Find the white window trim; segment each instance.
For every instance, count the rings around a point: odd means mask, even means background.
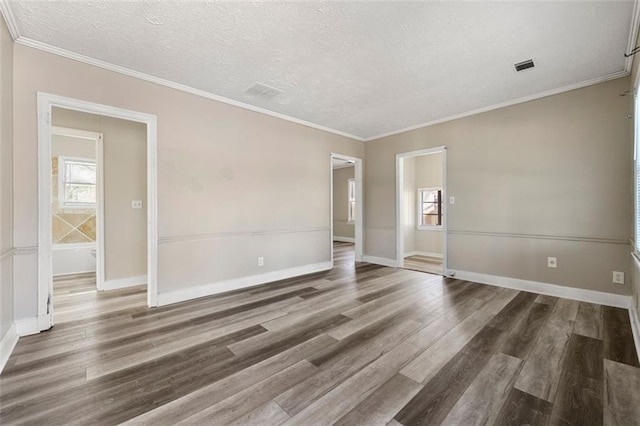
[[[640,98],[634,89],[634,170],[634,243],[633,252],[636,257],[640,257],[640,164],[638,157],[639,152],[640,136],[638,133],[640,130]]]
[[[442,231],[444,225],[422,225],[422,193],[425,191],[441,191],[441,194],[443,194],[443,187],[428,187],[426,188],[418,188],[417,190],[416,217],[416,228],[419,230]],[[442,222],[444,222],[444,214],[445,204],[443,199],[441,200],[442,216]]]
[[[351,225],[355,224],[355,217],[354,212],[351,208],[351,204],[354,203],[355,205],[355,178],[349,178],[348,181],[348,186],[347,191],[348,195],[347,206],[347,223]]]
[[[64,180],[65,164],[66,161],[74,161],[78,162],[91,163],[97,166],[97,159],[64,156],[58,156],[58,203],[60,209],[89,209],[97,207],[97,203],[65,203],[65,184]],[[96,191],[97,189],[97,183],[96,185]]]

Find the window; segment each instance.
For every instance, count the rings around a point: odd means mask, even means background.
[[[356,179],[352,178],[348,180],[348,223],[353,224],[355,221],[355,207],[356,209],[355,200],[355,180]]]
[[[441,188],[423,188],[418,190],[418,228],[424,228],[441,227],[443,223],[443,213],[442,190]]]
[[[95,207],[96,203],[96,163],[94,160],[63,157],[59,157],[59,164],[58,168],[59,178],[59,199],[61,208],[72,208]]]

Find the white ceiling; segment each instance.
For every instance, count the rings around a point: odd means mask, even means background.
[[[11,1],[9,6],[22,40],[34,40],[99,60],[365,139],[485,108],[592,81],[625,75],[624,53],[628,49],[634,5],[633,1],[367,2],[314,2],[114,1]],[[245,92],[256,81],[283,91],[267,100]],[[537,68],[516,74],[511,64],[533,57]]]

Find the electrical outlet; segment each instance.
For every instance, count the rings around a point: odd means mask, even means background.
[[[133,200],[132,203],[132,209],[142,209],[142,201],[140,200]]]
[[[449,203],[451,204],[455,204],[455,198],[454,196],[450,196],[449,199]]]
[[[613,271],[612,278],[612,282],[615,284],[624,284],[624,272],[617,271]]]
[[[264,266],[264,257],[258,257],[258,266],[260,267]]]
[[[557,268],[557,258],[555,257],[548,257],[548,267],[551,268]]]

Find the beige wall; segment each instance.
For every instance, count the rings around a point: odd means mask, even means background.
[[[416,157],[403,159],[403,213],[402,226],[404,250],[404,255],[416,251],[416,240],[417,212],[416,205],[417,201],[416,184]]]
[[[146,181],[146,126],[140,123],[62,109],[54,108],[52,121],[53,125],[103,133],[103,151],[105,214],[105,281],[147,275],[147,266],[146,209],[131,209],[132,200],[142,200],[145,207],[147,198]]]
[[[156,115],[158,119],[158,144],[159,292],[163,293],[253,275],[330,261],[330,152],[338,152],[360,158],[364,156],[364,143],[132,78],[20,45],[15,45],[15,84],[14,122],[16,159],[15,242],[16,246],[35,246],[37,242],[37,165],[36,92],[40,91]],[[38,256],[31,256],[20,272],[22,285],[16,298],[19,317],[34,317],[37,310],[37,283],[31,271],[36,270]],[[257,256],[265,256],[265,267],[257,267]]]
[[[348,238],[355,238],[355,225],[348,223],[348,180],[354,178],[354,174],[355,166],[333,169],[333,229],[334,236]]]
[[[13,246],[13,169],[12,165],[13,157],[12,139],[13,77],[13,43],[4,20],[0,18],[0,257],[0,340],[4,337],[14,320],[13,303],[13,258],[12,254]]]
[[[482,273],[622,294],[630,293],[630,285],[611,285],[612,270],[629,272],[629,245],[632,201],[629,186],[632,169],[629,157],[631,139],[630,128],[626,116],[629,112],[627,98],[618,95],[629,87],[629,78],[622,78],[573,91],[380,139],[366,144],[365,199],[365,254],[395,259],[395,154],[440,145],[447,146],[448,192],[456,198],[456,203],[449,206],[449,269]],[[545,266],[548,255],[558,257],[558,269],[550,269]]]
[[[442,154],[437,154],[424,155],[415,158],[416,163],[415,182],[415,196],[417,199],[417,189],[424,188],[443,187],[442,178],[443,174],[442,165]],[[443,233],[441,229],[420,229],[414,228],[415,236],[415,251],[425,253],[439,255],[443,255]],[[417,210],[415,203],[413,211]]]
[[[640,262],[632,259],[631,264],[632,271],[631,278],[631,287],[634,305],[637,311],[640,311]],[[629,90],[635,90],[636,94],[640,93],[640,82],[638,81],[640,77],[640,54],[634,55],[634,57]],[[634,110],[634,96],[626,96],[630,105],[630,111],[634,112],[634,120],[629,120],[629,124],[631,131],[631,141],[632,147],[630,151],[630,158],[633,159],[633,146],[635,135],[634,136],[635,121],[639,120],[638,116],[637,116],[640,111],[635,111]],[[634,200],[635,183],[635,179],[632,179],[630,183],[631,199]],[[635,219],[632,218],[631,223],[632,232],[631,233],[632,238],[638,238],[634,234]],[[630,251],[634,251],[636,247],[630,247]]]
[[[404,209],[403,230],[404,256],[415,254],[443,255],[443,235],[440,229],[418,229],[417,205],[418,201],[418,189],[425,188],[442,187],[442,154],[431,154],[403,159],[403,180],[404,190],[403,195]]]

